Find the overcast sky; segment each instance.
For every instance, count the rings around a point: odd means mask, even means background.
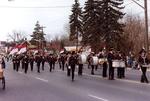
[[[12,33],[13,30],[25,32],[28,36],[31,35],[35,26],[35,24],[37,20],[39,21],[41,25],[46,26],[46,28],[44,28],[44,32],[50,36],[54,37],[57,34],[63,34],[65,33],[65,29],[64,26],[68,24],[69,20],[69,16],[71,13],[71,7],[74,2],[74,0],[16,0],[9,2],[6,0],[0,0],[0,40],[6,40],[7,38],[8,33]],[[130,0],[125,0],[124,5],[126,5],[125,11],[128,15],[128,13],[136,14],[141,16],[144,15],[143,9],[141,8]],[[81,4],[82,6],[86,0],[80,0]],[[142,1],[139,3],[143,4],[143,0],[139,0]],[[150,0],[148,0],[149,6],[150,4]]]

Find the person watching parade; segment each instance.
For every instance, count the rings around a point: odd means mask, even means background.
[[[146,75],[147,69],[148,68],[144,66],[147,65],[150,63],[150,61],[148,59],[146,51],[143,47],[139,53],[139,56],[138,61],[140,65],[142,73],[141,78],[141,83],[145,83],[143,82],[149,83],[149,82]]]

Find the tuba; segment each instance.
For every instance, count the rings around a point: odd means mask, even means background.
[[[98,61],[100,62],[98,63],[102,65],[104,62],[107,62],[107,58],[100,58]]]

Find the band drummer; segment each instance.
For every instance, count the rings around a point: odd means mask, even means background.
[[[121,65],[119,65],[121,66],[117,68],[117,77],[120,78],[120,79],[125,77],[124,73],[125,75],[124,71],[125,73],[125,65],[123,53],[120,51],[118,51],[116,58],[116,59],[120,61],[120,64],[123,62],[124,64],[123,68]]]
[[[79,51],[78,58],[77,59],[79,68],[78,69],[78,75],[82,75],[83,67],[83,62],[82,58],[81,54],[82,56],[82,51]]]
[[[102,50],[99,54],[98,59],[99,57],[99,61],[100,59],[102,60],[98,62],[100,63],[98,64],[102,65],[103,69],[102,74],[103,77],[107,77],[107,67],[108,69],[107,62],[107,58],[106,60],[107,57],[106,50]]]

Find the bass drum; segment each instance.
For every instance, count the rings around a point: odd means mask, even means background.
[[[93,58],[93,65],[98,65],[99,62],[98,57],[95,56],[91,58]]]

